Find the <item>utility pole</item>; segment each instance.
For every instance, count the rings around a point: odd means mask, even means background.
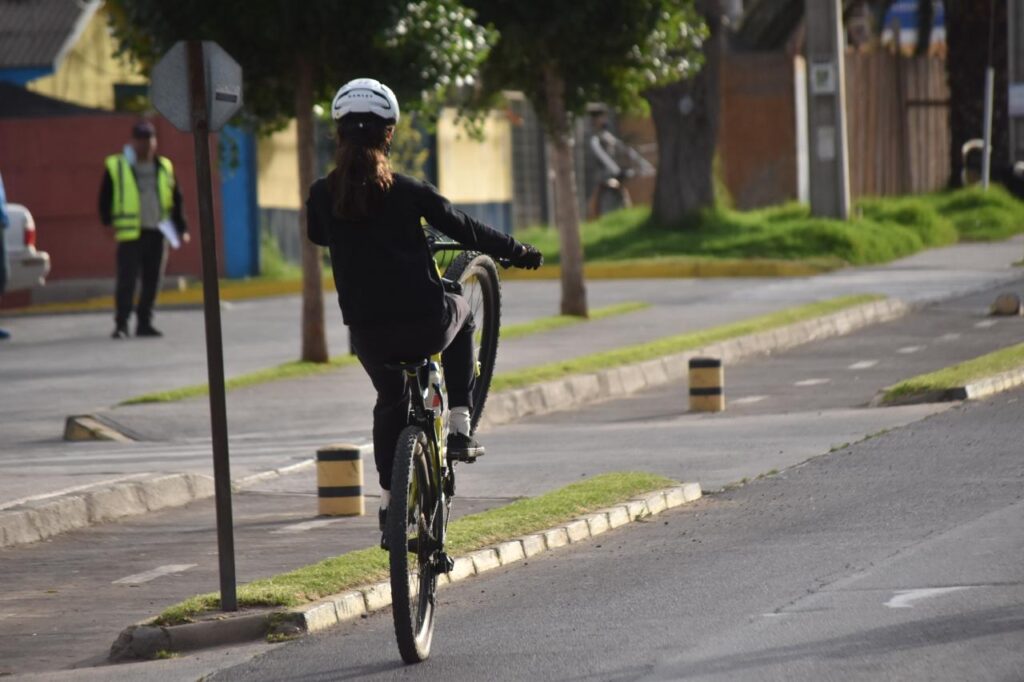
[[[1012,168],[1016,163],[1024,161],[1024,0],[1009,0],[1007,29],[1008,33],[1008,72],[1009,91],[1008,96],[1010,124],[1009,128],[1010,154],[1010,163]]]
[[[808,73],[807,83],[810,196],[812,215],[844,219],[849,219],[850,201],[847,134],[844,51],[845,43],[842,22],[842,0],[805,0],[806,42]]]

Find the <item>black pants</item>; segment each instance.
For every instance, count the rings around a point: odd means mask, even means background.
[[[144,327],[151,324],[153,309],[162,274],[165,255],[165,242],[162,232],[154,229],[142,229],[139,240],[119,242],[117,249],[116,307],[115,320],[118,327],[126,327],[133,308],[133,302],[137,281],[141,278],[141,287],[136,311],[137,325]]]
[[[375,461],[381,487],[390,490],[393,458],[399,434],[408,422],[410,390],[401,371],[387,368],[385,364],[424,358],[442,351],[445,380],[450,406],[469,408],[472,414],[472,391],[475,378],[475,361],[473,347],[475,327],[468,304],[462,296],[447,294],[444,318],[434,323],[399,324],[372,328],[350,328],[352,344],[378,395],[373,414],[373,436]]]

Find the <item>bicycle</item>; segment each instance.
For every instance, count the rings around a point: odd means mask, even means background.
[[[402,658],[406,663],[421,662],[429,656],[433,634],[438,576],[451,571],[455,564],[445,548],[445,537],[455,491],[455,462],[447,458],[448,408],[440,354],[391,365],[403,372],[411,390],[409,425],[400,432],[394,460],[390,502],[385,530],[385,539],[388,549],[395,633]],[[449,291],[461,292],[468,300],[479,330],[474,342],[477,369],[471,425],[475,431],[488,392],[497,350],[500,312],[500,288],[495,261],[483,254],[463,250],[460,244],[429,232],[428,242],[434,255],[461,251],[448,265],[442,280]]]

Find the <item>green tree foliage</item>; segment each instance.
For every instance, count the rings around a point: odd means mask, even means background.
[[[540,0],[466,0],[484,24],[493,25],[500,35],[482,68],[481,103],[503,90],[521,90],[527,95],[545,126],[553,153],[552,165],[555,179],[555,216],[560,236],[562,259],[562,314],[587,315],[574,169],[570,137],[572,116],[581,113],[588,102],[602,101],[631,111],[645,107],[639,92],[657,85],[683,78],[698,68],[703,27],[691,0],[613,0],[553,3]]]
[[[188,39],[214,40],[238,61],[243,69],[245,117],[251,127],[264,132],[280,127],[293,117],[297,120],[300,194],[305,196],[314,178],[314,103],[328,100],[338,86],[355,77],[375,77],[395,89],[404,110],[433,107],[460,86],[474,82],[475,71],[487,52],[490,34],[475,22],[473,13],[453,0],[217,0],[109,0],[112,28],[123,52],[135,58],[146,72],[176,41]],[[301,360],[326,363],[328,359],[324,321],[321,257],[316,247],[302,238],[303,295]],[[298,224],[304,232],[304,207]]]
[[[340,85],[356,77],[373,77],[388,84],[399,97],[403,110],[432,110],[455,93],[457,86],[472,81],[494,35],[474,21],[474,14],[453,0],[422,0],[415,2],[392,0],[317,0],[299,3],[288,0],[174,0],[109,0],[112,28],[122,53],[135,59],[145,74],[176,41],[194,38],[216,41],[242,65],[245,90],[243,121],[263,132],[279,129],[295,116],[296,61],[308,59],[313,76],[315,101],[328,101]]]

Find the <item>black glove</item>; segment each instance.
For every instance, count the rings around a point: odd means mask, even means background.
[[[518,268],[537,270],[543,263],[543,256],[540,251],[528,244],[520,243],[516,243],[515,252],[510,261],[511,265]]]

